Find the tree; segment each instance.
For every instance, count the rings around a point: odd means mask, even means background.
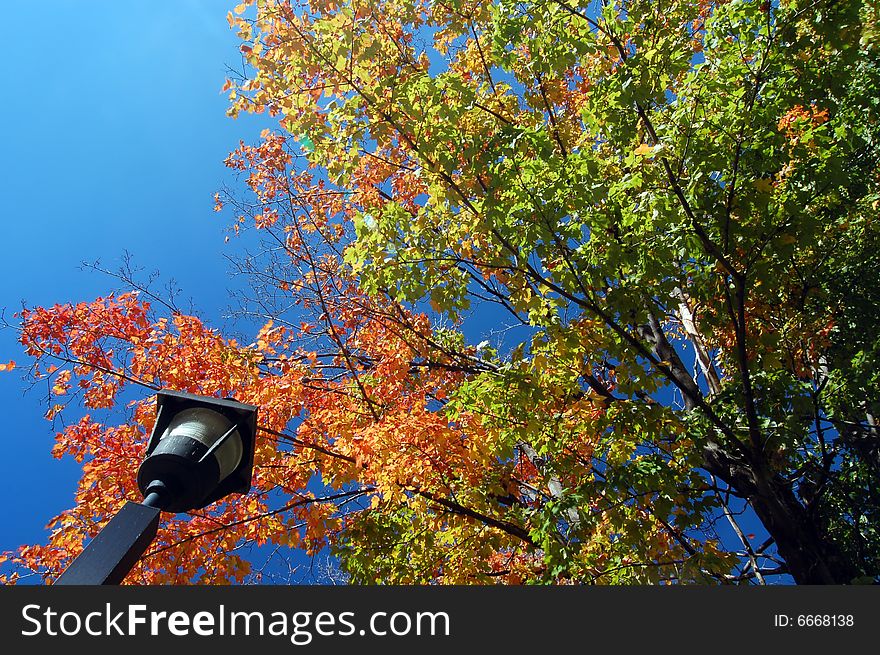
[[[168,305],[163,318],[147,289],[75,305],[22,311],[22,339],[37,376],[51,376],[55,396],[69,393],[74,378],[87,408],[118,406],[122,387],[132,384],[232,396],[261,407],[254,494],[165,523],[156,545],[130,577],[134,581],[245,580],[249,563],[228,552],[249,541],[334,552],[354,582],[553,583],[760,582],[784,573],[797,583],[873,582],[880,574],[880,448],[875,417],[878,411],[878,158],[880,142],[877,10],[873,3],[788,0],[777,2],[686,0],[617,2],[430,0],[247,0],[228,15],[249,69],[227,82],[232,114],[263,111],[280,120],[256,145],[241,144],[226,162],[244,175],[251,195],[218,194],[217,209],[235,209],[235,232],[252,225],[264,238],[262,251],[239,261],[254,283],[245,311],[269,321],[246,347]],[[148,399],[132,401],[129,420],[114,428],[87,417],[60,432],[56,450],[85,462],[76,507],[56,518],[49,545],[26,547],[13,559],[52,578],[124,500],[135,496],[133,473],[154,416]],[[502,314],[511,324],[500,341],[473,335]],[[763,544],[753,543],[737,517],[753,515],[767,533]],[[719,534],[719,521],[730,524],[732,538]]]

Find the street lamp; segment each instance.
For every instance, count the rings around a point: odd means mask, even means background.
[[[138,469],[137,482],[144,499],[142,503],[127,502],[53,584],[66,585],[119,584],[155,537],[161,511],[177,513],[204,507],[232,493],[247,493],[251,485],[255,440],[257,407],[232,400],[204,397],[181,392],[162,391],[157,394],[157,415],[144,460]]]

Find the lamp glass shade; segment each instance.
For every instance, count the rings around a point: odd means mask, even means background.
[[[183,437],[192,439],[202,444],[209,449],[232,428],[233,424],[227,417],[215,411],[202,407],[194,407],[182,411],[175,415],[160,439],[158,450],[162,450],[162,441],[174,437]],[[241,437],[236,429],[212,452],[212,456],[216,458],[219,468],[219,481],[223,480],[233,472],[241,461],[243,454],[243,449]]]

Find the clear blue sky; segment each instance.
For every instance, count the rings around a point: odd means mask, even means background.
[[[231,284],[223,254],[227,216],[214,214],[212,196],[229,177],[222,161],[240,140],[254,141],[264,124],[252,118],[227,119],[225,94],[220,93],[227,66],[240,67],[236,36],[228,28],[225,15],[234,3],[217,0],[55,0],[49,3],[4,3],[5,87],[0,104],[3,144],[0,172],[3,220],[0,302],[8,321],[24,300],[28,306],[94,299],[114,288],[114,279],[79,269],[81,262],[99,260],[110,269],[118,266],[124,250],[133,253],[134,263],[176,280],[206,319],[219,326]],[[0,402],[4,422],[0,443],[0,551],[45,540],[45,523],[71,505],[79,466],[74,462],[51,458],[55,430],[43,417],[45,388],[39,386],[23,395],[22,370],[0,374]],[[0,360],[28,364],[11,330],[0,331]]]

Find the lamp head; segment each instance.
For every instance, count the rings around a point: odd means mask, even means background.
[[[163,391],[157,394],[157,417],[147,448],[146,456],[139,468],[137,478],[139,488],[145,497],[151,493],[158,493],[161,499],[161,509],[171,512],[182,512],[203,507],[231,493],[247,493],[251,485],[255,444],[257,407],[232,400],[199,396],[182,392]]]

